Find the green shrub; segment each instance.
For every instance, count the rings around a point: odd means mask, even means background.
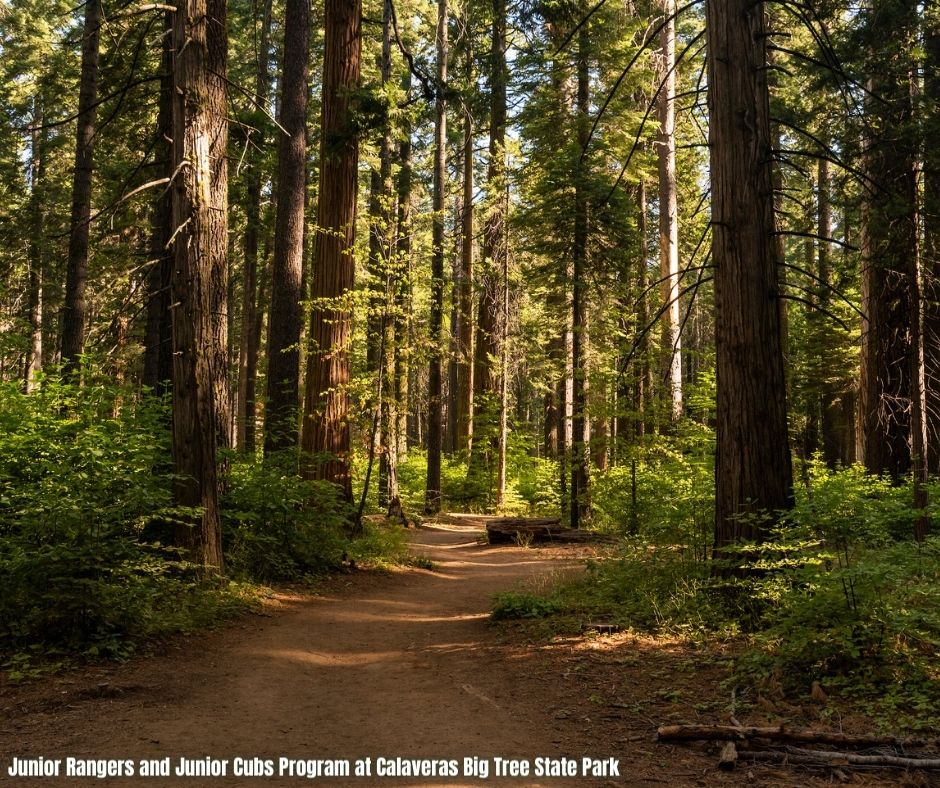
[[[223,547],[229,573],[235,576],[268,582],[298,580],[307,575],[321,574],[339,565],[348,547],[345,531],[352,513],[336,486],[327,482],[303,480],[296,475],[291,456],[275,456],[260,460],[239,459],[231,463],[222,504]]]
[[[133,650],[135,639],[190,627],[238,604],[236,597],[222,584],[208,583],[175,553],[149,537],[153,521],[171,513],[171,476],[165,470],[170,447],[166,404],[154,399],[137,399],[131,392],[101,380],[89,369],[85,386],[75,386],[47,376],[39,391],[25,396],[17,385],[0,383],[0,653],[22,664],[23,654],[83,654],[121,657]]]

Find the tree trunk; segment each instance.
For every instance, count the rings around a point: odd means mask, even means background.
[[[268,347],[267,390],[267,406],[265,422],[265,452],[269,453],[298,445],[297,415],[300,366],[300,339],[302,327],[302,284],[306,175],[306,150],[310,8],[308,0],[286,0],[283,69],[281,83],[281,107],[278,162],[278,183]]]
[[[302,450],[312,457],[304,463],[304,477],[331,481],[339,486],[346,500],[352,501],[348,384],[350,379],[349,345],[352,332],[352,313],[349,298],[354,286],[355,261],[353,256],[358,183],[358,139],[351,99],[359,88],[361,39],[361,0],[325,0],[321,132],[319,198],[311,296],[313,301],[302,436]]]
[[[706,9],[708,59],[709,113],[717,370],[715,548],[743,539],[761,539],[778,512],[790,508],[793,500],[791,458],[788,443],[784,368],[774,232],[771,138],[765,52],[766,30],[763,3],[746,0],[712,0]]]
[[[663,302],[667,307],[663,317],[665,352],[667,359],[667,386],[670,404],[670,419],[674,423],[682,417],[683,407],[681,338],[680,333],[681,322],[679,297],[680,293],[676,172],[675,115],[676,74],[675,69],[675,0],[664,0],[663,9],[667,19],[661,34],[663,81],[659,102],[659,116],[660,124],[658,136],[660,274],[662,280]]]
[[[176,475],[174,486],[176,505],[200,509],[193,522],[178,527],[177,542],[191,549],[195,558],[211,571],[221,572],[223,565],[218,504],[219,486],[216,452],[218,438],[216,386],[226,370],[213,368],[225,355],[225,346],[219,347],[218,292],[226,292],[219,256],[225,254],[227,233],[226,206],[220,187],[226,167],[225,153],[226,97],[224,71],[212,77],[209,69],[225,61],[222,55],[227,45],[224,0],[184,0],[174,14],[172,36],[174,59],[172,117],[172,168],[177,175],[172,184],[173,251],[174,259],[172,277],[174,370],[173,375],[173,446]]]
[[[924,16],[924,37],[925,55],[923,93],[925,112],[923,138],[923,224],[924,230],[923,269],[925,277],[924,308],[924,349],[926,372],[926,405],[925,416],[927,436],[929,470],[933,473],[940,473],[940,147],[935,143],[940,137],[940,8],[935,0],[926,4]]]
[[[444,294],[444,226],[446,159],[446,98],[448,35],[447,0],[438,0],[437,43],[437,69],[433,188],[432,250],[431,271],[430,347],[428,409],[428,451],[425,514],[439,513],[441,506],[442,402],[443,308]]]
[[[408,449],[408,433],[410,358],[412,345],[410,333],[412,249],[411,237],[412,229],[412,146],[411,141],[412,127],[407,118],[402,129],[399,151],[400,170],[397,183],[398,223],[397,227],[395,296],[396,302],[394,372],[395,379],[394,392],[396,411],[394,415],[398,457],[404,456]],[[409,96],[411,89],[411,74],[409,70],[403,78],[404,93]]]
[[[93,159],[97,113],[97,97],[99,77],[99,45],[103,14],[100,0],[87,0],[85,7],[75,155],[72,189],[72,204],[61,342],[61,355],[64,373],[72,373],[77,369],[84,346],[85,320],[85,294],[88,263],[89,229],[91,214]]]
[[[911,57],[901,62],[870,52],[868,67],[872,75],[868,87],[877,100],[868,100],[869,128],[879,129],[878,135],[865,140],[864,167],[870,181],[870,190],[863,204],[862,274],[863,320],[861,364],[860,408],[863,436],[863,461],[869,472],[888,475],[897,484],[911,471],[912,405],[918,407],[920,373],[915,373],[921,349],[914,344],[920,332],[914,324],[920,311],[917,277],[918,230],[917,223],[916,148],[911,127],[913,78]],[[910,0],[887,0],[872,18],[869,33],[874,41],[893,39],[896,34],[908,43],[916,27],[916,5]]]
[[[391,205],[392,130],[390,108],[386,108],[383,120],[379,154],[379,168],[372,171],[371,176],[369,209],[370,221],[369,249],[370,289],[367,341],[367,369],[379,375],[379,358],[383,323],[385,322],[386,300],[385,282],[389,273],[389,239],[392,224]],[[383,0],[382,46],[378,64],[383,95],[391,75],[391,0]]]
[[[210,323],[213,335],[209,348],[213,395],[215,402],[217,446],[227,449],[232,447],[234,427],[232,393],[229,383],[230,350],[228,329],[229,259],[229,244],[227,227],[228,205],[228,178],[227,155],[228,131],[228,75],[227,0],[206,0],[209,23],[212,29],[207,33],[208,57],[209,117],[212,123],[210,140],[212,147],[210,151],[211,177],[209,183],[212,212],[221,212],[222,218],[216,218],[218,230],[211,235],[210,251],[212,268],[210,283],[212,319]]]
[[[482,267],[480,280],[481,290],[476,331],[476,344],[474,356],[474,437],[470,461],[471,476],[491,469],[490,458],[497,437],[500,388],[496,366],[500,355],[499,327],[502,304],[500,274],[503,268],[502,259],[507,253],[505,241],[505,218],[503,214],[503,197],[506,165],[505,154],[507,68],[506,59],[506,0],[493,0],[492,13],[490,71],[490,128],[487,188],[488,202],[483,230]]]
[[[147,316],[144,363],[142,382],[159,397],[171,391],[173,364],[173,348],[171,302],[171,280],[173,268],[173,254],[168,247],[172,231],[172,200],[170,187],[159,192],[151,208],[151,258],[147,281]],[[171,43],[173,24],[173,11],[165,11],[161,66],[160,92],[154,156],[161,165],[157,175],[167,178],[171,177],[171,151],[173,80],[173,54]]]
[[[585,298],[585,286],[588,234],[588,199],[587,168],[584,158],[578,158],[573,180],[575,185],[572,293],[572,308],[573,424],[570,506],[570,526],[577,529],[589,514],[588,495],[588,454],[586,404],[587,369],[585,352],[587,321]],[[576,125],[579,146],[583,150],[587,143],[589,128],[590,75],[588,57],[588,29],[586,25],[580,28],[578,36]]]
[[[392,258],[392,241],[394,234],[394,199],[392,179],[392,126],[391,107],[385,107],[379,155],[379,168],[371,173],[369,257],[374,296],[370,305],[369,324],[369,340],[367,344],[367,368],[376,375],[376,387],[382,394],[375,406],[380,410],[375,439],[375,450],[379,451],[378,496],[380,507],[388,507],[390,487],[397,486],[397,461],[388,458],[397,451],[390,446],[395,439],[391,416],[393,410],[395,339],[394,315],[395,303],[394,284],[397,280],[395,262]],[[391,76],[391,0],[383,0],[382,46],[379,65],[383,96]]]
[[[259,343],[256,329],[258,310],[258,264],[259,236],[262,228],[261,213],[262,189],[262,158],[253,146],[245,155],[250,158],[246,174],[246,216],[244,242],[244,272],[241,333],[239,348],[236,429],[236,445],[240,451],[251,454],[255,449],[255,428],[256,414],[255,391]],[[272,14],[272,0],[264,0],[258,48],[257,69],[254,99],[259,108],[267,109],[270,90],[269,55]],[[264,135],[262,131],[258,136],[260,144]],[[262,117],[259,109],[257,117]]]
[[[637,287],[640,293],[637,316],[637,323],[634,334],[635,353],[634,368],[634,401],[637,415],[634,427],[636,437],[642,437],[648,432],[653,432],[653,412],[649,405],[652,401],[653,383],[652,369],[649,360],[649,350],[648,335],[645,330],[649,321],[649,312],[647,296],[649,281],[647,239],[647,206],[646,183],[641,180],[638,190],[638,230],[641,240],[641,245]]]
[[[38,380],[43,364],[43,295],[45,259],[45,244],[44,239],[46,210],[45,206],[46,198],[44,191],[46,164],[47,132],[45,128],[44,99],[41,93],[34,96],[33,129],[31,134],[30,189],[29,212],[30,216],[30,234],[27,253],[28,271],[28,320],[30,328],[30,339],[25,366],[24,379],[24,391],[30,394],[38,388]]]
[[[458,288],[458,381],[457,404],[457,452],[465,457],[470,455],[473,434],[474,354],[473,298],[474,288],[474,133],[472,113],[468,105],[464,115],[463,138],[463,183],[460,273]],[[473,81],[473,60],[472,37],[467,34],[465,45],[465,80],[468,87]]]

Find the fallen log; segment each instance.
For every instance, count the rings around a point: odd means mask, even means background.
[[[685,724],[661,726],[657,731],[657,740],[662,741],[685,741],[716,740],[739,741],[755,739],[763,739],[774,741],[820,744],[848,747],[892,746],[901,748],[934,747],[938,745],[938,739],[914,738],[848,734],[836,732],[799,729],[791,729],[783,725],[771,727],[743,727],[712,725]]]
[[[564,528],[558,518],[497,518],[487,522],[485,528],[489,544],[499,544],[529,542],[604,542],[613,541],[611,536],[592,531]]]
[[[738,758],[756,761],[767,761],[782,764],[825,766],[859,766],[927,770],[940,770],[940,758],[921,758],[879,754],[875,755],[863,755],[855,753],[811,750],[787,746],[783,751],[757,751],[741,750]]]

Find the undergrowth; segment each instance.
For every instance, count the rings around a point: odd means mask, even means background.
[[[710,537],[712,486],[701,454],[678,439],[665,440],[637,464],[636,505],[622,481],[630,466],[615,468],[595,479],[594,500],[604,528],[621,534],[619,553],[611,560],[589,562],[584,575],[535,594],[527,591],[499,595],[494,601],[493,619],[555,620],[555,631],[569,631],[590,620],[601,620],[639,631],[683,636],[705,642],[733,638],[739,646],[732,680],[765,692],[768,682],[790,697],[808,696],[814,681],[885,724],[912,730],[937,729],[936,711],[940,700],[940,537],[919,545],[911,538],[917,513],[911,506],[911,488],[894,486],[855,467],[831,471],[818,461],[808,463],[795,508],[762,545],[742,545],[736,555],[737,577],[725,578],[714,575],[706,540]]]
[[[303,481],[286,469],[284,457],[265,461],[228,456],[222,504],[223,546],[227,577],[208,578],[169,543],[170,524],[182,514],[173,507],[168,403],[118,387],[87,369],[85,385],[66,384],[49,375],[37,392],[25,396],[17,384],[0,383],[0,665],[15,679],[77,659],[126,659],[143,643],[162,636],[208,626],[254,607],[270,592],[262,583],[307,582],[351,560],[362,566],[405,562],[407,551],[402,530],[367,523],[360,538],[350,540],[346,527],[351,512],[329,483]]]

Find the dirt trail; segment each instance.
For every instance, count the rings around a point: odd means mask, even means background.
[[[436,569],[386,573],[357,572],[332,579],[323,596],[287,598],[286,609],[271,617],[251,616],[228,628],[183,640],[164,654],[20,688],[0,686],[0,784],[35,786],[168,786],[405,785],[429,788],[438,785],[599,786],[670,785],[809,785],[805,775],[766,770],[725,775],[715,770],[715,755],[651,743],[656,723],[689,717],[691,703],[718,686],[723,672],[684,647],[619,636],[532,645],[487,623],[492,594],[532,578],[575,569],[579,548],[535,549],[485,546],[478,541],[479,527],[457,523],[419,529],[413,536],[415,551],[435,561]],[[228,777],[206,778],[21,779],[7,774],[12,757],[40,757],[170,759],[174,768],[181,757],[230,759]],[[376,758],[459,759],[478,755],[491,765],[487,779],[278,778],[276,771],[281,756],[299,759],[339,759]],[[491,768],[493,758],[591,757],[619,757],[620,778],[496,778]],[[231,771],[235,757],[274,759],[275,777],[234,778]]]
[[[528,549],[487,547],[478,543],[479,529],[462,524],[419,529],[414,537],[415,551],[435,561],[435,571],[418,570],[388,574],[359,573],[337,580],[325,596],[295,600],[288,612],[201,637],[204,643],[183,645],[180,653],[145,660],[115,669],[78,688],[62,685],[62,699],[46,698],[24,715],[10,714],[0,726],[0,782],[16,782],[6,774],[12,757],[147,758],[212,757],[357,759],[366,757],[459,758],[476,755],[532,758],[572,753],[563,725],[553,718],[552,705],[532,692],[523,651],[502,649],[486,620],[493,593],[536,574],[547,574],[571,562],[553,562]],[[298,785],[306,780],[275,778],[266,779],[106,780],[107,785]],[[361,778],[350,784],[432,785],[439,781],[427,778],[392,780]],[[102,784],[99,780],[25,779],[28,785]],[[316,784],[343,785],[347,782],[323,777]],[[448,785],[475,784],[472,780],[447,780]],[[542,781],[526,779],[515,784],[539,785]]]

